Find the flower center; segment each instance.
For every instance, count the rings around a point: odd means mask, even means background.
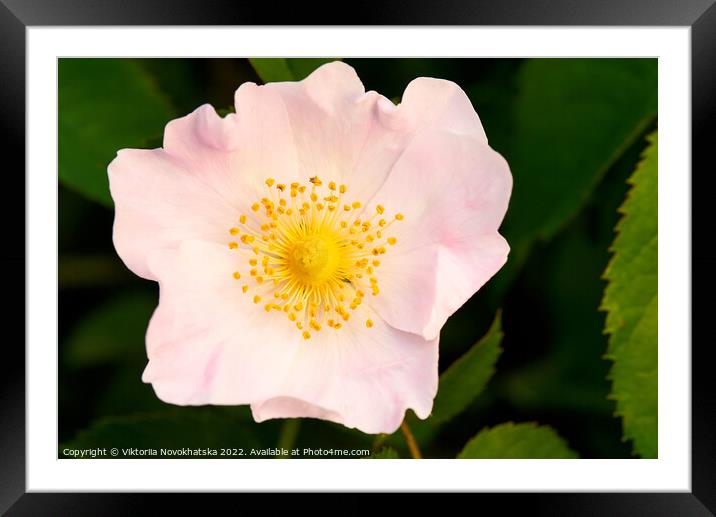
[[[297,241],[288,253],[286,262],[292,273],[305,284],[317,286],[323,283],[335,273],[340,263],[341,255],[339,244],[331,236],[324,233],[309,235]]]
[[[265,312],[280,311],[300,330],[305,339],[310,339],[312,331],[318,332],[326,326],[337,331],[357,311],[363,316],[367,327],[373,327],[369,305],[363,303],[367,291],[376,297],[379,293],[377,270],[380,265],[380,255],[397,242],[395,237],[385,235],[394,222],[403,220],[402,214],[397,214],[389,221],[383,217],[386,210],[379,204],[373,214],[366,214],[359,201],[346,202],[347,186],[329,182],[326,189],[318,176],[309,179],[310,186],[297,183],[281,184],[270,178],[264,181],[269,193],[251,206],[251,213],[239,215],[239,224],[230,228],[229,233],[237,239],[229,242],[229,248],[242,256],[233,275],[234,280],[245,280],[241,287],[244,294],[252,291],[254,304],[264,303]]]

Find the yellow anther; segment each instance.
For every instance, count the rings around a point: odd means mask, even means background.
[[[373,266],[377,267],[380,266],[380,261],[376,259],[372,261]]]
[[[285,190],[286,186],[283,184],[277,184],[276,187],[279,191],[283,192]]]
[[[361,203],[357,201],[356,201],[352,203],[352,207],[355,209],[357,209],[361,207]]]
[[[306,331],[303,331],[302,335],[304,339],[308,340],[311,336],[310,332]]]
[[[343,194],[345,193],[347,189],[346,185],[342,185],[344,184],[340,185],[339,190],[340,193]]]
[[[249,287],[248,285],[243,285],[242,288],[243,293],[246,293],[248,291]]]
[[[251,208],[253,211],[257,211],[261,208],[260,207],[259,203],[255,203],[253,204],[252,204]]]
[[[241,224],[245,224],[247,220],[247,219],[246,215],[241,215],[239,218],[239,220]]]
[[[315,186],[320,186],[322,185],[322,181],[316,176],[309,178],[309,181]]]
[[[238,247],[238,243],[236,242],[229,242],[229,248],[232,249],[237,249]]]
[[[260,303],[261,299],[262,298],[258,295],[255,295],[253,298],[253,303],[257,304]]]
[[[230,227],[229,233],[232,235],[237,235],[239,233],[239,229],[234,227],[232,227],[231,229]]]
[[[387,240],[388,244],[391,245],[395,245],[397,241],[398,240],[394,237],[389,237]]]
[[[239,278],[240,280],[241,276],[239,272],[237,271],[236,270],[233,274],[233,278],[238,280]]]
[[[382,215],[383,214],[385,210],[383,206],[381,205],[377,205],[376,207],[376,211],[377,213]]]
[[[249,260],[249,264],[252,266],[256,266],[257,264],[257,259],[253,258]]]
[[[272,178],[268,178],[265,182],[268,187],[271,187],[274,183],[274,179]]]
[[[405,218],[404,217],[403,214],[399,213],[395,215],[395,219],[401,221]]]
[[[328,188],[333,191],[334,190],[336,190],[336,183],[332,181],[331,180],[328,184]]]
[[[369,328],[373,327],[373,321],[371,319],[367,319],[365,323],[367,325],[365,326]]]

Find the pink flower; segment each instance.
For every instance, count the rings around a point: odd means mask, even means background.
[[[109,167],[110,188],[116,207],[114,242],[118,253],[133,273],[160,284],[160,300],[145,336],[149,361],[143,376],[163,401],[181,405],[250,405],[255,421],[294,416],[326,419],[368,433],[395,432],[409,407],[423,420],[429,416],[437,389],[439,332],[446,319],[503,266],[510,248],[497,231],[507,208],[512,181],[506,161],[490,148],[478,117],[464,92],[453,82],[422,77],[410,82],[398,107],[374,91],[366,92],[352,67],[337,61],[323,66],[301,82],[241,85],[235,96],[236,113],[220,118],[209,104],[167,125],[162,150],[123,149]]]

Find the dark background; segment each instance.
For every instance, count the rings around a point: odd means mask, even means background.
[[[498,309],[502,309],[505,338],[496,373],[483,394],[465,412],[442,428],[435,438],[421,446],[427,457],[453,457],[479,429],[508,421],[534,421],[552,426],[582,458],[631,458],[631,444],[622,441],[621,420],[615,417],[607,375],[610,363],[603,358],[608,342],[603,333],[605,313],[598,311],[606,282],[600,278],[607,264],[619,208],[627,190],[626,182],[645,146],[644,137],[656,128],[656,111],[630,108],[649,105],[649,95],[656,95],[656,60],[562,60],[476,59],[347,59],[367,87],[398,101],[408,81],[423,75],[453,80],[466,90],[483,122],[491,145],[506,157],[514,174],[515,190],[503,231],[513,249],[507,266],[450,319],[441,332],[440,370],[444,370],[486,332]],[[157,285],[131,275],[116,255],[111,242],[113,211],[61,183],[59,189],[59,443],[82,443],[89,433],[111,433],[134,418],[169,412],[176,421],[176,444],[202,443],[202,425],[217,417],[245,430],[244,441],[275,447],[281,436],[281,422],[253,423],[246,408],[177,408],[161,403],[140,377],[146,362],[143,339],[146,325],[157,300]],[[232,107],[234,90],[244,81],[261,82],[247,59],[132,60],[155,84],[180,116],[207,102],[219,109]],[[369,447],[374,438],[330,423],[305,420],[298,431],[296,445]],[[161,134],[147,136],[147,147],[160,146]],[[391,441],[404,458],[408,456],[399,437]],[[188,421],[194,424],[192,429],[180,429]]]

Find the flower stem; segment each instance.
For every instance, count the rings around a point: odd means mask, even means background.
[[[287,419],[283,424],[280,432],[277,447],[280,449],[285,449],[290,451],[294,446],[300,427],[300,419]],[[290,457],[288,456],[290,455],[278,454],[277,457],[282,458]]]
[[[407,445],[412,457],[415,459],[423,459],[417,443],[405,419],[401,424],[401,429],[404,435]]]

